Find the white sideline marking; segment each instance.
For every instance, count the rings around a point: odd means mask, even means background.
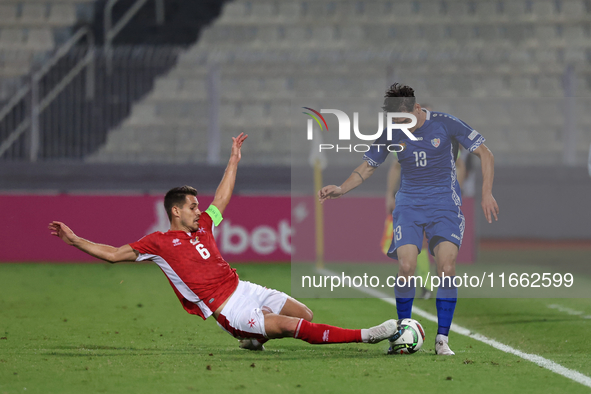
[[[559,310],[557,311],[562,312],[575,316],[579,316],[584,319],[591,319],[591,315],[584,315],[585,312],[581,311],[574,310],[570,308],[557,304],[550,304],[546,306],[549,308]]]
[[[574,381],[588,387],[591,387],[591,378],[577,371],[569,369],[558,364],[541,356],[523,352],[480,334],[473,333],[468,329],[453,323],[450,330],[457,333],[471,338],[489,345],[497,349],[507,353],[513,354],[524,359],[532,362],[542,367]],[[360,287],[356,287],[357,290],[377,298],[381,299],[389,304],[396,305],[395,298],[387,297],[387,295],[372,288]],[[437,318],[436,316],[417,307],[413,306],[413,313],[433,322],[437,323]],[[316,270],[324,275],[337,275],[334,272],[324,269]]]

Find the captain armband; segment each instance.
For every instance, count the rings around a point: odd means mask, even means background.
[[[205,212],[208,213],[216,227],[220,224],[223,219],[222,215],[218,208],[214,205],[210,205]]]

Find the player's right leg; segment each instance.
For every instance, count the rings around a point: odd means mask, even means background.
[[[398,275],[395,286],[396,307],[399,319],[407,318],[411,318],[413,301],[415,296],[416,284],[410,277],[414,275],[417,263],[417,257],[423,243],[423,228],[419,223],[425,222],[424,212],[420,209],[414,207],[402,206],[397,206],[393,213],[393,233],[392,244],[388,254],[389,257],[398,259],[399,265]]]
[[[268,339],[291,337],[301,339],[312,344],[345,343],[355,342],[376,343],[393,336],[398,330],[397,320],[389,320],[375,327],[367,329],[345,329],[329,325],[312,323],[307,320],[312,318],[311,313],[307,307],[283,293],[272,289],[268,289],[252,283],[240,281],[239,285],[219,314],[217,318],[218,325],[230,334],[241,340],[255,340],[262,345]],[[299,317],[282,315],[278,313],[291,313]],[[252,350],[263,350],[249,347],[245,347]]]
[[[415,272],[417,262],[418,250],[416,246],[411,244],[401,246],[397,249],[399,264],[399,269],[394,290],[395,290],[396,306],[398,317],[400,319],[411,318],[412,312],[412,308],[416,291],[416,284],[413,278],[411,278]]]
[[[412,314],[412,308],[416,291],[416,284],[411,277],[415,274],[418,254],[422,245],[423,231],[420,226],[415,226],[413,221],[409,216],[407,212],[394,213],[394,231],[393,242],[396,248],[395,253],[399,263],[399,268],[394,290],[396,301],[396,306],[398,319],[411,318]]]
[[[303,340],[311,344],[350,343],[354,342],[373,343],[377,343],[393,336],[398,330],[397,321],[392,319],[385,322],[377,326],[367,329],[347,329],[329,325],[312,323],[302,318],[289,317],[266,312],[263,312],[265,323],[265,334],[267,338],[272,339],[291,337]]]
[[[428,254],[428,243],[425,237],[423,240],[423,246],[421,251],[417,257],[417,265],[415,275],[421,277],[422,281],[422,288],[423,292],[422,296],[424,299],[428,299],[431,297],[433,289],[430,278],[431,276],[431,265]]]
[[[376,343],[395,334],[397,330],[397,324],[395,320],[390,320],[382,324],[366,330],[360,330],[346,329],[329,325],[311,323],[314,314],[306,305],[285,294],[267,290],[259,302],[262,306],[266,339],[272,339],[290,337],[301,339],[312,344],[341,343],[359,342]],[[280,303],[284,304],[278,313],[276,312]],[[284,302],[279,301],[282,296],[286,297]]]

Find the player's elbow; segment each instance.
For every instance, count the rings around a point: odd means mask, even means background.
[[[128,255],[127,257],[119,248],[117,251],[112,253],[108,253],[105,257],[104,260],[112,264],[130,260]]]
[[[475,150],[472,153],[479,157],[482,162],[486,161],[492,163],[494,163],[494,156],[492,152],[486,145],[482,144]]]
[[[484,145],[482,145],[484,149],[483,150],[488,157],[489,155],[492,159],[494,157],[492,151],[487,147],[489,146],[487,146],[483,144]]]
[[[114,254],[110,254],[106,256],[105,255],[105,259],[104,257],[103,260],[111,264],[114,264],[118,262],[118,261],[115,255]]]
[[[486,152],[484,158],[485,156],[485,158],[491,166],[494,166],[494,156],[492,152],[487,148],[485,151]]]
[[[373,175],[377,167],[373,167],[371,166],[366,162],[364,162],[364,165],[359,169],[361,173],[362,175],[363,173],[363,178],[366,179]]]

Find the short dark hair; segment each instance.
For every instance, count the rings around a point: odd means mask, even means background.
[[[197,197],[197,190],[193,187],[185,185],[185,186],[176,187],[168,191],[165,196],[164,201],[164,205],[165,209],[170,221],[172,220],[172,209],[174,206],[181,207],[185,204],[187,194]]]
[[[395,83],[386,91],[383,110],[387,112],[412,112],[414,108],[416,101],[414,93],[414,89],[407,85],[403,85],[399,83]]]

